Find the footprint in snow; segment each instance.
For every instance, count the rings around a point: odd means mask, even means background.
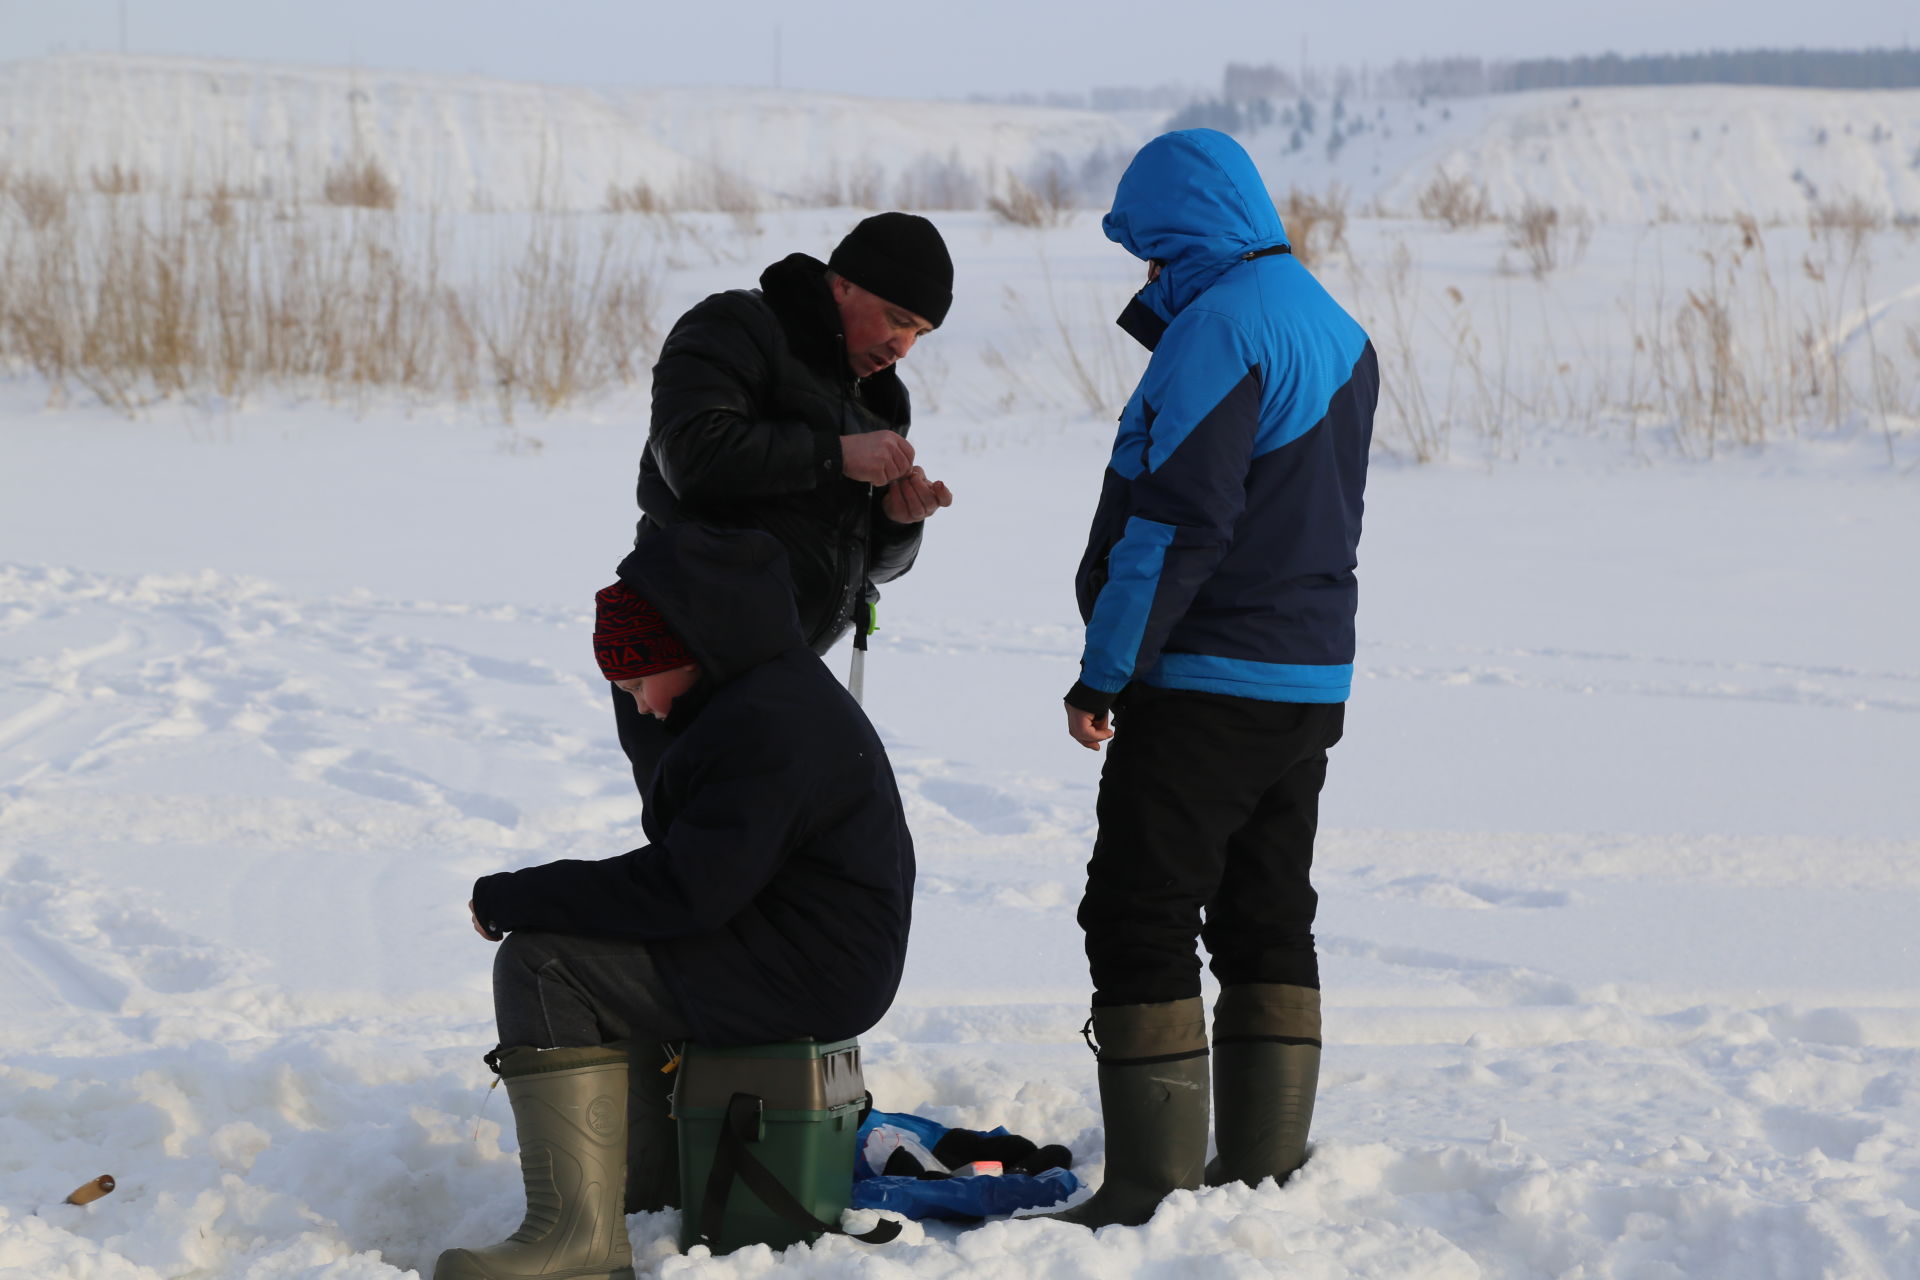
[[[1481,882],[1461,881],[1438,875],[1423,874],[1396,878],[1377,887],[1378,896],[1413,901],[1427,906],[1472,909],[1508,907],[1527,909],[1551,909],[1571,906],[1575,899],[1573,894],[1563,891],[1511,889]]]
[[[1029,833],[1033,827],[1033,816],[1014,799],[991,786],[944,778],[921,778],[917,785],[921,795],[937,804],[958,820],[983,834],[996,835],[1016,835]]]

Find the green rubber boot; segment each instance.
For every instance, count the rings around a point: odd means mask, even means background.
[[[437,1261],[433,1280],[633,1280],[631,1248],[621,1210],[626,1170],[628,1047],[621,1045],[543,1050],[522,1046],[499,1050],[489,1058],[505,1083],[520,1142],[527,1208],[522,1226],[504,1242],[484,1248],[446,1250]]]
[[[1208,1186],[1237,1182],[1256,1185],[1269,1176],[1281,1184],[1305,1163],[1321,1053],[1320,993],[1316,989],[1282,984],[1245,984],[1223,988],[1214,1008],[1213,1073],[1217,1157],[1206,1166]]]
[[[628,1128],[627,1175],[624,1210],[628,1214],[680,1207],[678,1128],[672,1114],[672,1096],[675,1072],[667,1067],[677,1059],[677,1047],[636,1041],[630,1058],[627,1121]]]
[[[1106,1140],[1106,1178],[1096,1193],[1081,1205],[1047,1217],[1092,1228],[1146,1223],[1169,1192],[1200,1187],[1206,1153],[1208,1110],[1207,1048],[1203,1003],[1197,998],[1156,1004],[1095,1008],[1091,1019],[1099,1054],[1098,1080]]]

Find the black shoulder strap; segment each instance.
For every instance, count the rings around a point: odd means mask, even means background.
[[[1283,243],[1247,252],[1240,256],[1244,262],[1270,256],[1290,254],[1291,250],[1290,246]]]
[[[902,1228],[896,1220],[884,1218],[870,1231],[850,1234],[835,1224],[824,1223],[807,1210],[749,1149],[748,1143],[757,1139],[758,1120],[764,1104],[758,1096],[737,1092],[730,1098],[701,1208],[701,1240],[711,1248],[719,1238],[732,1186],[736,1175],[772,1212],[801,1230],[846,1235],[863,1243],[884,1244],[898,1237]]]

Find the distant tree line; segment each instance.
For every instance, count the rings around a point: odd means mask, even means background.
[[[1267,97],[1204,99],[1191,102],[1165,121],[1165,129],[1210,128],[1233,134],[1249,134],[1272,128],[1287,131],[1286,155],[1302,151],[1320,128],[1321,110],[1314,99],[1304,94],[1294,101],[1280,101]],[[1336,158],[1350,139],[1373,130],[1391,138],[1391,130],[1384,125],[1385,107],[1376,107],[1378,119],[1370,120],[1363,111],[1349,108],[1347,97],[1335,96],[1327,107],[1323,143],[1329,160]],[[1451,114],[1442,106],[1442,118]]]
[[[1485,62],[1477,58],[1460,57],[1395,63],[1381,78],[1389,89],[1406,96],[1450,96],[1562,88],[1699,84],[1729,84],[1846,89],[1895,89],[1920,87],[1920,49],[1809,50],[1752,49],[1683,54],[1530,59],[1510,62]]]
[[[1756,49],[1626,57],[1614,54],[1566,59],[1534,59],[1495,65],[1490,88],[1497,92],[1583,87],[1696,84],[1705,83],[1851,89],[1896,89],[1920,87],[1920,49],[1817,50],[1813,49],[1772,50]]]
[[[1706,84],[1759,85],[1860,90],[1920,88],[1920,49],[1800,49],[1713,50],[1688,54],[1584,57],[1494,61],[1464,56],[1396,62],[1388,67],[1310,66],[1288,68],[1276,63],[1227,63],[1218,99],[1179,86],[1101,87],[1082,93],[972,95],[969,101],[1115,111],[1150,109],[1174,111],[1169,128],[1210,127],[1229,132],[1251,131],[1277,124],[1295,127],[1278,105],[1289,100],[1318,100],[1455,97],[1533,90],[1589,87]]]
[[[1775,49],[1712,51],[1689,54],[1552,58],[1493,62],[1466,56],[1397,62],[1386,68],[1315,67],[1290,70],[1277,64],[1228,63],[1222,78],[1222,97],[1228,104],[1305,95],[1316,97],[1449,97],[1544,89],[1717,83],[1846,89],[1920,88],[1920,48],[1851,50]]]
[[[1273,123],[1276,113],[1272,99],[1261,97],[1236,101],[1230,98],[1221,100],[1205,99],[1189,103],[1169,118],[1163,127],[1170,130],[1198,128],[1209,128],[1232,134],[1256,131]]]

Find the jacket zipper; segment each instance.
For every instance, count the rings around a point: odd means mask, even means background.
[[[851,522],[840,525],[837,551],[840,567],[841,597],[829,626],[829,634],[837,633],[854,622],[866,592],[872,533],[872,504],[874,488],[870,483],[863,486],[863,501]],[[858,377],[849,382],[850,397],[856,406],[865,407]],[[845,332],[837,332],[835,337],[843,352],[845,348]]]

